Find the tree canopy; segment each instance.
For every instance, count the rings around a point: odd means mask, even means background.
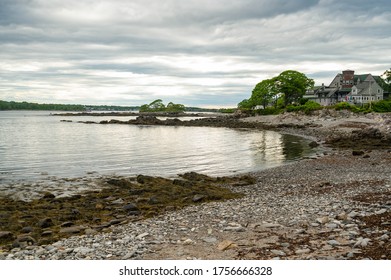
[[[283,99],[284,106],[294,103],[298,103],[299,101],[304,95],[306,91],[314,86],[314,81],[306,76],[306,75],[300,72],[292,70],[288,70],[281,73],[277,76],[270,79],[263,80],[256,85],[253,90],[250,98],[244,100],[238,104],[238,108],[252,108],[259,105],[263,106],[265,108],[272,103],[277,104],[278,99]]]
[[[158,100],[155,100],[149,104],[145,104],[140,107],[140,112],[181,112],[185,111],[185,106],[181,104],[176,104],[172,102],[169,102],[166,107],[161,99],[156,99]]]

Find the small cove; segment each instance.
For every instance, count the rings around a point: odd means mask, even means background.
[[[173,177],[179,174],[192,171],[212,176],[227,176],[259,170],[281,165],[316,153],[308,145],[309,140],[301,137],[283,134],[272,131],[220,128],[209,127],[151,126],[82,124],[76,121],[93,121],[110,120],[110,117],[72,117],[72,122],[60,122],[65,117],[57,116],[50,116],[48,112],[12,111],[1,111],[0,118],[0,190],[16,183],[32,183],[42,180],[49,181],[58,178],[81,178],[99,176],[134,176],[140,174],[155,176]],[[123,121],[130,117],[122,117]]]

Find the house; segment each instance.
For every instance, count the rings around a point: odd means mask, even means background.
[[[381,76],[374,76],[370,74],[364,74],[356,75],[354,70],[345,70],[341,73],[338,73],[328,87],[324,85],[316,87],[310,91],[308,91],[304,97],[315,101],[324,106],[331,105],[340,102],[346,101],[352,104],[359,105],[383,100],[384,89],[380,86],[381,82]]]

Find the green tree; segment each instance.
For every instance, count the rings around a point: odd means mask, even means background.
[[[381,85],[384,90],[388,92],[391,92],[391,67],[390,69],[385,71],[383,75],[383,79],[382,77],[383,84]]]
[[[262,105],[264,109],[265,108],[272,102],[277,95],[278,93],[276,86],[276,78],[274,78],[270,79],[264,80],[257,84],[253,90],[252,93],[250,100],[255,106],[258,105]]]
[[[304,74],[300,72],[292,70],[286,70],[278,75],[275,79],[276,79],[275,85],[278,92],[284,94],[284,105],[286,106],[292,103],[297,102],[302,98],[306,91],[314,86],[314,80],[309,78]]]
[[[244,110],[249,110],[253,108],[255,106],[252,101],[251,98],[250,99],[246,99],[242,100],[239,104],[238,102],[238,108]]]
[[[170,112],[181,112],[185,111],[185,106],[181,104],[176,104],[172,102],[169,102],[166,107],[165,111]]]
[[[161,99],[158,99],[154,101],[149,104],[149,108],[153,111],[164,111],[165,109],[166,108]]]

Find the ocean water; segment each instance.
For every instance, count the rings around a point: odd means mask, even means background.
[[[215,176],[230,175],[264,169],[284,164],[315,153],[308,145],[308,140],[300,137],[268,131],[204,127],[139,126],[114,124],[106,125],[77,123],[80,121],[97,121],[115,119],[127,120],[131,117],[101,117],[83,116],[73,117],[53,116],[48,112],[18,111],[0,111],[0,183],[4,184],[15,181],[32,182],[46,177],[77,178],[93,174],[106,175],[127,175],[131,176],[140,174],[172,177],[185,172],[193,171]],[[65,119],[73,122],[60,122]]]

